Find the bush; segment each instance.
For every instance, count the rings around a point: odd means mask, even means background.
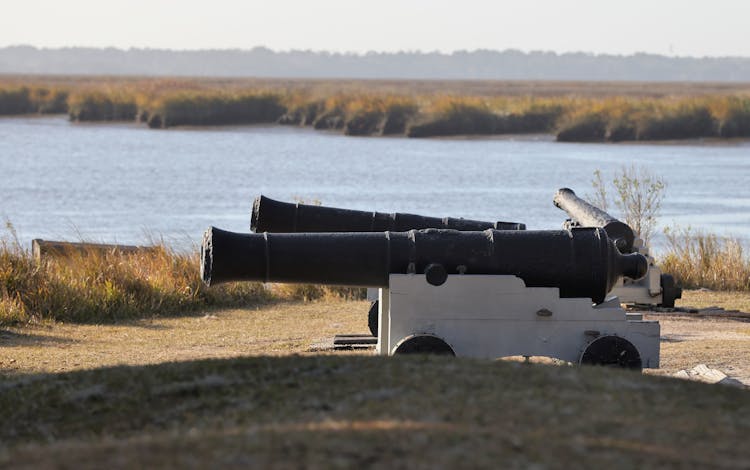
[[[656,227],[666,185],[665,181],[644,168],[633,166],[621,168],[615,175],[612,181],[614,196],[614,206],[619,210],[621,219],[647,244]],[[596,170],[592,182],[594,194],[587,196],[588,201],[606,212],[610,206],[609,193],[600,170]]]

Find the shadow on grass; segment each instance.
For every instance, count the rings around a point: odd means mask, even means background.
[[[51,336],[25,333],[21,333],[4,329],[0,329],[0,347],[24,346],[32,344],[39,345],[47,345],[51,346],[63,344],[68,344],[72,342],[70,339],[56,336]]]
[[[189,463],[255,463],[262,467],[300,466],[326,469],[334,460],[349,468],[355,464],[396,462],[429,468],[449,463],[492,468],[499,458],[525,468],[533,464],[556,467],[562,462],[613,463],[622,468],[652,466],[700,466],[719,462],[741,467],[750,461],[750,450],[744,443],[750,429],[750,394],[742,390],[643,375],[630,371],[585,367],[566,367],[435,357],[287,356],[208,360],[25,376],[0,383],[0,409],[5,423],[0,430],[0,461],[46,465],[79,462],[115,462],[119,467],[150,465],[176,467]]]

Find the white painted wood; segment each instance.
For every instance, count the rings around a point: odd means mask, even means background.
[[[378,353],[383,355],[392,354],[397,344],[406,337],[416,334],[430,334],[440,337],[450,345],[458,356],[493,358],[512,356],[546,356],[578,363],[587,345],[598,336],[613,335],[622,337],[633,343],[640,353],[644,367],[659,367],[659,338],[660,330],[658,322],[630,318],[619,305],[619,299],[613,297],[595,307],[589,298],[560,299],[558,288],[527,288],[520,278],[509,275],[450,275],[442,286],[433,286],[427,283],[423,274],[391,274],[388,289],[381,289]]]

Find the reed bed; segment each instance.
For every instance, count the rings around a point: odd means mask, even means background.
[[[600,100],[588,100],[569,107],[557,125],[557,140],[572,142],[607,142],[670,140],[705,138],[719,138],[750,137],[750,97],[742,96],[715,96],[698,98],[629,99],[619,98]]]
[[[197,255],[177,253],[164,246],[136,253],[104,252],[100,250],[72,251],[64,256],[46,257],[39,262],[16,243],[5,240],[0,245],[0,325],[47,320],[78,322],[107,322],[152,316],[184,314],[212,307],[247,306],[270,300],[271,294],[259,283],[232,284],[208,288],[200,281]]]
[[[83,90],[75,93],[70,96],[68,100],[68,112],[71,120],[80,122],[87,121],[134,121],[138,115],[138,108],[135,95],[120,91]]]
[[[660,258],[658,262],[663,271],[672,274],[685,288],[692,289],[705,288],[713,290],[736,291],[750,291],[750,259],[746,254],[741,243],[735,239],[697,232],[689,229],[675,229],[666,231],[666,237],[668,246],[665,255]]]
[[[400,135],[411,137],[553,133],[558,141],[589,142],[643,141],[706,138],[750,138],[750,88],[708,85],[622,84],[547,84],[532,82],[446,82],[422,83],[387,81],[329,81],[189,79],[58,78],[0,80],[0,114],[46,113],[67,112],[73,121],[139,121],[159,129],[180,126],[230,125],[262,123],[309,126],[322,130],[333,130],[355,136]]]
[[[200,281],[198,253],[178,253],[161,244],[152,249],[129,253],[97,249],[75,250],[35,260],[31,253],[20,246],[17,241],[5,238],[0,243],[0,326],[48,320],[85,323],[114,322],[129,319],[171,315],[181,315],[216,307],[246,307],[272,301],[287,300],[301,301],[364,298],[365,289],[306,285],[264,285],[260,283],[231,283],[218,286],[207,287]]]
[[[281,103],[281,95],[274,93],[251,91],[246,91],[238,93],[181,91],[176,93],[169,93],[164,96],[157,96],[142,112],[142,116],[148,116],[147,121],[150,128],[164,128],[183,125],[192,125],[196,126],[238,124],[273,123],[279,120],[286,111],[285,107]]]
[[[67,107],[68,91],[64,89],[43,87],[9,86],[0,85],[0,115],[13,115],[37,113],[44,114],[64,113],[67,112]]]

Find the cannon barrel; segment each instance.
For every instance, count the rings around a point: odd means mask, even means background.
[[[619,220],[613,217],[604,211],[576,196],[575,192],[568,188],[560,188],[554,196],[553,202],[555,206],[563,210],[574,220],[584,227],[601,227],[606,231],[610,239],[612,239],[619,250],[623,253],[631,253],[635,236],[633,231],[630,226]]]
[[[578,228],[556,231],[504,231],[492,230],[465,232],[438,229],[412,230],[407,232],[313,233],[234,233],[211,227],[205,233],[201,250],[201,277],[208,285],[229,281],[287,282],[372,287],[387,287],[390,273],[426,273],[437,270],[445,274],[508,274],[520,277],[528,287],[559,287],[561,297],[591,298],[596,304],[601,302],[621,275],[640,279],[647,271],[647,260],[640,254],[621,255],[602,228]]]
[[[277,201],[261,195],[254,200],[251,218],[251,230],[255,232],[282,232],[286,233],[307,232],[376,232],[393,231],[400,232],[415,229],[437,228],[467,231],[479,231],[492,228],[500,230],[525,230],[525,224],[512,222],[491,222],[449,217],[441,218],[402,213],[381,213]]]

